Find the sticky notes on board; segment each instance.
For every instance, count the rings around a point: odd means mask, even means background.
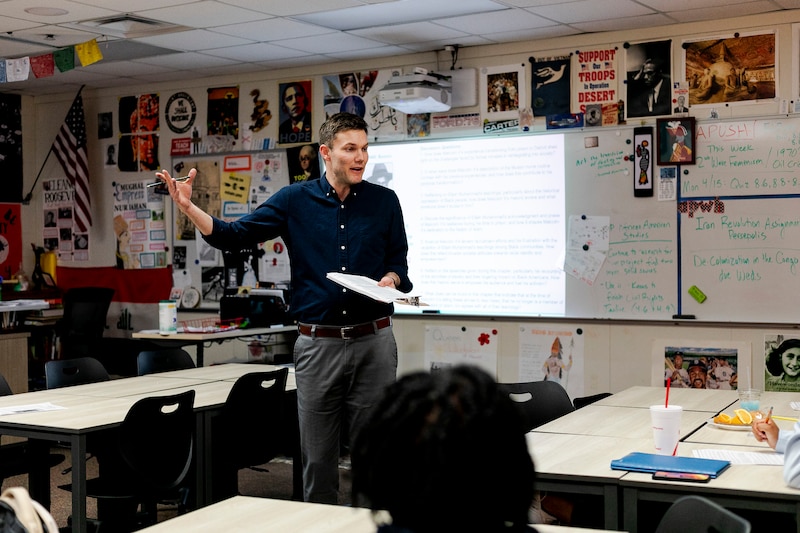
[[[693,285],[688,289],[688,293],[699,303],[703,303],[707,298],[707,297],[697,286]]]

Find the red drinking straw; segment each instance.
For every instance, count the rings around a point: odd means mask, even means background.
[[[669,395],[670,389],[670,385],[671,379],[668,379],[667,381],[666,388],[665,407],[666,408],[668,408]]]

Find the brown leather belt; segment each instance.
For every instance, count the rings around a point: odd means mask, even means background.
[[[338,338],[346,340],[359,338],[371,334],[375,334],[379,330],[392,325],[391,317],[385,317],[375,321],[351,326],[344,326],[340,327],[304,324],[302,323],[298,324],[298,332],[303,335],[314,337],[334,338]]]

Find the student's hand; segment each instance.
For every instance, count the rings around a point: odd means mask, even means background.
[[[766,420],[756,419],[752,425],[752,431],[757,441],[762,442],[766,441],[769,446],[774,449],[777,443],[779,434],[779,428],[772,419]]]
[[[169,194],[178,207],[183,211],[189,208],[192,204],[191,200],[192,194],[192,184],[197,174],[196,168],[192,168],[188,174],[189,179],[186,181],[179,182],[172,178],[167,170],[156,172],[156,176],[164,182],[169,192]]]

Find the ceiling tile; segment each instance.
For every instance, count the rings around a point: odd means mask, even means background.
[[[330,33],[334,33],[330,29],[310,24],[277,18],[273,18],[226,26],[215,26],[213,31],[221,33],[259,41],[271,41],[289,39],[298,39],[304,37]]]
[[[372,40],[342,32],[334,32],[316,36],[311,36],[301,39],[292,39],[273,41],[273,44],[310,53],[318,53],[322,52],[326,53],[365,49],[381,46],[382,43]]]
[[[44,24],[56,24],[73,22],[83,20],[116,15],[119,11],[63,0],[6,0],[0,3],[0,8],[3,17],[13,17],[25,20],[38,22]],[[39,6],[43,6],[61,8],[67,11],[67,14],[54,16],[35,15],[27,13],[25,9]]]
[[[667,16],[659,14],[653,15],[638,17],[628,17],[589,22],[575,23],[570,25],[584,32],[595,31],[614,31],[640,29],[645,22],[649,28],[674,24],[674,20]]]
[[[233,60],[195,52],[188,52],[186,53],[169,54],[148,58],[143,58],[137,61],[144,64],[160,66],[173,69],[203,69],[214,68],[234,64]]]
[[[557,22],[565,23],[582,22],[611,19],[622,16],[627,17],[651,15],[653,10],[630,0],[605,0],[601,2],[594,0],[581,0],[581,1],[549,6],[540,7],[530,10],[542,16]]]
[[[429,22],[420,22],[416,23],[402,24],[361,29],[348,32],[363,37],[368,38],[388,44],[401,44],[425,42],[444,39],[447,40],[457,40],[468,35],[462,31]]]
[[[142,15],[153,19],[196,28],[204,28],[243,23],[269,17],[265,14],[229,5],[220,4],[210,0],[205,0],[193,3],[189,6],[177,6],[145,11],[141,11]]]
[[[527,29],[551,26],[553,22],[524,10],[522,11],[507,11],[434,20],[438,24],[465,32],[479,35],[485,32],[490,28],[501,28],[507,31]]]
[[[276,16],[289,16],[341,9],[360,6],[364,3],[356,0],[305,0],[292,2],[284,0],[219,0],[223,3],[237,6],[258,11]]]
[[[267,43],[258,43],[254,44],[210,50],[205,52],[210,55],[248,62],[252,62],[263,61],[271,59],[284,59],[300,57],[308,54],[295,50],[293,50]]]
[[[702,9],[695,9],[683,11],[671,11],[666,13],[672,18],[679,22],[692,22],[710,20],[717,20],[729,17],[734,17],[745,16],[769,12],[777,10],[775,4],[765,0],[758,2],[750,2],[743,4],[728,5],[721,7],[713,7]]]
[[[177,50],[194,51],[235,46],[242,45],[253,44],[253,41],[205,30],[198,29],[174,34],[168,34],[135,39],[135,41],[143,42],[149,44]]]

